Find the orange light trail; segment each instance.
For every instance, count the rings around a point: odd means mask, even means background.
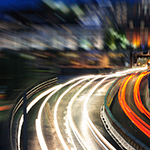
[[[0,107],[0,111],[8,110],[12,108],[12,105],[5,105],[7,106],[2,106]]]
[[[144,114],[150,119],[150,113],[144,106],[141,100],[140,94],[139,90],[140,92],[139,88],[140,90],[140,85],[141,81],[143,78],[145,76],[150,73],[150,72],[144,72],[140,74],[136,82],[135,81],[134,90],[134,101],[136,105],[140,112]]]
[[[139,117],[133,112],[126,102],[125,97],[126,88],[128,83],[135,75],[133,74],[128,76],[124,79],[124,80],[120,87],[119,91],[118,96],[119,103],[121,107],[124,112],[133,123],[146,135],[150,138],[150,126]]]

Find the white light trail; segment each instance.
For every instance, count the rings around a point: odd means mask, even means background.
[[[58,86],[56,86],[49,89],[42,93],[33,100],[27,107],[27,114],[31,108],[43,97],[47,95],[49,93],[58,88],[60,85]],[[18,130],[18,150],[20,150],[20,143],[21,131],[24,119],[23,118],[23,113],[19,121]]]
[[[93,87],[92,89],[88,94],[84,103],[83,109],[84,115],[87,120],[88,125],[91,130],[91,127],[95,129],[96,128],[90,119],[88,115],[87,108],[86,110],[88,101],[96,89],[107,79],[111,77],[114,77],[114,75],[109,75],[103,79],[99,82],[98,81],[98,85],[97,83],[95,87],[94,85],[94,89]],[[108,148],[112,149],[110,150],[115,150],[115,149],[103,136],[100,132],[97,131],[99,130],[94,130],[98,135],[98,137],[94,135],[98,141],[103,147],[104,149],[109,150]]]
[[[94,81],[99,78],[104,76],[98,75],[100,76],[95,76],[95,78],[91,80],[80,89],[72,98],[69,103],[67,111],[67,115],[69,119],[69,122],[73,131],[73,132],[81,146],[82,146],[82,148],[86,150],[87,148],[88,150],[88,147],[86,143],[84,141],[80,134],[76,128],[76,127],[73,122],[73,120],[71,116],[71,112],[72,114],[71,109],[72,105],[74,101],[80,93]]]
[[[142,71],[147,69],[147,67],[143,67],[139,68],[131,68],[123,71],[119,71],[115,73],[119,75],[120,74],[125,74],[123,73],[127,74],[137,71]]]
[[[59,86],[55,86],[42,93],[33,100],[27,107],[27,114],[31,108],[43,97],[47,95],[49,93],[55,90],[61,86],[63,85],[57,85]],[[17,144],[18,142],[17,148],[18,146],[18,150],[20,150],[20,143],[21,131],[24,119],[23,120],[23,115],[22,113],[20,120],[19,119],[18,132],[18,137],[17,142],[18,140]],[[68,83],[64,84],[64,86],[73,82],[80,79],[86,77],[84,76],[77,78],[67,82]],[[43,130],[38,129],[40,130],[38,133],[38,135],[39,135],[43,134],[39,132]],[[36,124],[39,122],[41,121],[36,121]],[[39,127],[38,124],[37,126]]]
[[[63,86],[64,85],[60,85],[59,87],[58,85],[58,88],[46,97],[46,98],[43,102],[39,110],[38,114],[38,118],[36,120],[36,131],[39,142],[42,150],[48,150],[48,148],[45,141],[42,131],[41,122],[41,117],[43,109],[45,105],[52,95],[53,95],[60,90]]]
[[[87,108],[87,104],[90,98],[97,88],[107,79],[113,77],[117,77],[122,75],[125,74],[129,73],[129,71],[136,71],[131,69],[127,71],[117,72],[113,74],[109,75],[103,79],[97,84],[93,87],[93,88],[88,94],[85,101],[83,110],[85,118],[87,119],[87,123],[89,127],[90,128],[92,133],[93,133],[95,137],[98,141],[104,148],[105,149],[110,150],[108,149],[115,150],[116,150],[103,136],[97,129],[94,125],[90,119],[88,115]]]
[[[103,86],[104,87],[98,90],[98,93],[100,93],[100,94],[98,94],[98,95],[101,95],[107,92],[107,89],[106,88],[111,83],[115,81],[112,81],[108,83]],[[104,89],[106,89],[104,90]],[[103,93],[103,92],[105,92]],[[97,95],[97,94],[96,95]]]
[[[71,79],[70,83],[71,81],[74,82],[75,81],[83,78],[83,80],[81,80],[71,86],[63,93],[62,94],[58,99],[55,106],[54,113],[54,123],[56,130],[58,136],[65,150],[69,150],[69,149],[64,140],[62,136],[58,125],[57,116],[57,110],[60,102],[65,95],[73,88],[84,81],[93,77],[95,76],[83,76],[85,77],[76,78],[72,81]],[[68,83],[65,84],[68,85]]]
[[[65,142],[62,136],[58,125],[57,116],[57,110],[60,102],[65,94],[66,94],[75,86],[81,82],[79,80],[79,82],[73,85],[64,92],[59,98],[56,103],[54,111],[54,123],[56,130],[58,136],[62,144],[65,149],[66,150],[68,149],[68,147]],[[46,146],[47,148],[42,132],[41,134],[42,130],[41,127],[41,116],[42,110],[44,107],[44,106],[48,100],[53,94],[51,93],[45,100],[43,103],[43,105],[41,107],[40,112],[39,110],[38,120],[36,120],[36,128],[37,133],[39,141],[41,146],[42,150],[45,150]],[[74,82],[83,78],[86,80],[88,78],[93,78],[94,76],[92,75],[90,76],[82,76],[69,81],[61,86],[61,88],[65,86]],[[120,76],[120,71],[117,75],[117,73],[114,75],[119,76]],[[38,130],[37,132],[38,128],[40,128],[39,131]],[[58,91],[54,91],[54,93],[56,92]],[[42,142],[41,143],[40,141],[44,141]],[[37,125],[39,123],[40,125]]]
[[[94,76],[90,75],[92,76],[82,76],[78,78],[76,78],[67,82],[62,85],[54,86],[56,87],[51,88],[48,90],[44,92],[34,99],[27,107],[27,114],[31,108],[43,97],[47,95],[49,93],[57,89],[58,90],[63,87],[74,82],[83,78],[93,78]],[[67,92],[63,95],[61,95],[61,96],[57,101],[55,107],[54,116],[54,120],[55,126],[57,130],[56,130],[61,142],[64,144],[63,146],[67,148],[67,149],[69,148],[64,145],[67,145],[63,143],[64,139],[63,139],[58,126],[57,117],[57,109],[62,98]],[[124,74],[128,74],[130,72],[141,70],[141,71],[147,69],[146,67],[142,68],[138,68],[130,69],[124,71],[116,72],[115,74],[111,75],[111,77],[116,76],[120,76]],[[20,150],[20,141],[21,131],[23,123],[23,115],[22,115],[19,121],[18,130],[18,150]],[[39,113],[40,114],[38,118],[38,120],[36,120],[36,124],[37,128],[39,128],[41,123],[41,121],[40,123],[41,117],[42,109],[41,109]],[[42,131],[40,128],[37,134],[40,135],[44,135],[41,133]],[[45,105],[43,103],[42,107]],[[48,100],[48,99],[49,98],[45,99]]]

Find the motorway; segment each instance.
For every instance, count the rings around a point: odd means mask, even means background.
[[[116,120],[121,124],[123,128],[136,138],[136,139],[140,141],[147,146],[150,147],[149,138],[149,126],[150,122],[148,117],[143,113],[145,112],[141,112],[139,108],[144,104],[146,106],[142,107],[146,109],[144,110],[147,110],[146,105],[143,103],[147,100],[148,96],[146,94],[147,86],[147,81],[148,75],[144,77],[139,87],[135,84],[138,80],[142,73],[137,73],[139,74],[133,74],[127,77],[126,75],[123,79],[125,82],[122,84],[125,84],[127,79],[128,77],[131,78],[127,84],[126,86],[125,95],[120,97],[116,95],[113,102],[111,107],[111,111]],[[136,98],[136,94],[139,95],[134,91],[136,90],[140,93],[138,98],[136,99],[140,98],[142,99],[141,104],[137,103],[137,107],[136,105],[135,98]],[[125,103],[122,100],[120,104],[120,101],[121,97],[124,97]],[[123,86],[120,91],[123,93]],[[120,106],[121,104],[122,102],[122,106]],[[140,88],[139,89],[139,90],[136,89]]]
[[[57,114],[58,126],[61,134],[66,144],[69,149],[73,148],[74,149],[85,149],[85,147],[89,149],[105,149],[99,143],[93,136],[84,118],[84,113],[83,109],[85,101],[85,99],[89,91],[93,88],[96,83],[101,81],[104,77],[101,77],[95,81],[82,91],[80,91],[79,95],[74,97],[74,96],[80,89],[86,85],[91,81],[83,79],[83,81],[79,80],[77,85],[72,88],[70,84],[61,89],[50,98],[46,104],[44,108],[44,110],[42,114],[42,125],[43,135],[45,139],[48,149],[63,149],[63,147],[60,143],[58,138],[57,135],[54,122],[54,118],[52,114],[54,114],[54,107],[56,102],[60,97],[61,95],[61,100],[57,109],[58,109]],[[92,119],[99,128],[100,132],[104,134],[107,139],[111,142],[113,142],[105,130],[102,124],[99,116],[99,112],[101,105],[104,101],[104,96],[107,91],[107,90],[111,84],[116,78],[111,78],[113,79],[109,79],[102,84],[93,95],[92,98],[96,99],[92,102],[92,108],[88,103],[88,111],[90,111],[89,115],[90,114]],[[42,101],[41,99],[29,112],[27,117],[28,119],[27,125],[28,133],[27,131],[28,139],[28,149],[32,149],[30,150],[37,149],[41,149],[37,138],[36,133],[35,120],[36,120],[39,108],[42,102],[46,97],[44,97]],[[67,108],[70,108],[69,113],[73,123],[74,124],[69,126],[69,120],[67,120]],[[70,89],[62,98],[62,95],[69,87]],[[23,143],[21,143],[21,149],[23,149]],[[72,126],[73,130],[70,130],[70,126]],[[23,136],[21,136],[21,141],[23,141]],[[102,90],[103,86],[105,89],[105,91]],[[82,144],[79,143],[81,142]]]
[[[32,101],[37,101],[33,107],[28,111],[27,118],[27,146],[29,150],[52,149],[60,150],[63,149],[121,149],[115,143],[106,131],[104,127],[100,118],[100,109],[104,102],[104,98],[109,88],[114,81],[120,76],[125,75],[134,71],[132,70],[112,74],[104,75],[93,75],[77,77],[67,77],[65,80],[68,82],[65,82],[63,77],[59,77],[57,85],[45,90],[35,95],[37,96],[31,97]],[[23,131],[21,127],[21,132],[18,132],[18,145],[18,150],[23,148]]]

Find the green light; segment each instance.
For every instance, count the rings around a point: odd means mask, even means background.
[[[47,4],[50,8],[55,9],[57,9],[57,7],[53,1],[54,0],[43,0],[43,2]]]
[[[22,57],[28,59],[35,60],[37,58],[35,56],[29,55],[28,54],[20,53],[20,57]]]
[[[111,50],[115,50],[116,49],[116,45],[113,43],[109,46]]]
[[[126,49],[126,45],[123,43],[120,44],[122,48]]]
[[[84,14],[84,12],[79,8],[80,7],[76,5],[72,5],[71,8],[78,17],[85,15]]]
[[[69,13],[70,10],[69,9],[64,3],[60,1],[59,3],[55,3],[55,6],[63,12],[65,13]]]

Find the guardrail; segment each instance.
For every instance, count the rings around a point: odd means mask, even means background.
[[[34,86],[27,88],[22,92],[21,92],[15,100],[16,104],[12,110],[10,119],[9,128],[10,126],[9,135],[11,145],[11,149],[13,150],[17,150],[17,129],[19,120],[23,112],[23,109],[21,110],[18,109],[23,105],[24,93],[25,90],[26,94],[27,103],[31,102],[28,100],[34,95],[40,91],[45,89],[55,84],[57,81],[58,80],[56,76],[55,78],[50,79],[35,86]],[[17,116],[17,113],[15,113],[19,111],[21,111],[20,115]]]
[[[117,143],[121,148],[121,149],[125,149],[129,150],[127,149],[134,150],[134,149],[131,145],[126,142],[122,136],[122,134],[120,135],[114,127],[114,125],[110,120],[107,115],[105,111],[105,107],[103,105],[101,108],[101,116],[100,116],[105,127],[105,128],[107,131],[111,136]]]
[[[128,132],[114,117],[111,112],[110,107],[113,102],[113,99],[117,92],[118,91],[117,88],[119,89],[119,85],[116,85],[116,83],[123,77],[120,77],[113,83],[107,92],[106,97],[105,95],[105,99],[104,106],[106,107],[101,108],[101,118],[105,128],[110,135],[122,149],[126,149],[126,150],[130,149],[145,150],[149,149],[149,148],[135,137]]]

